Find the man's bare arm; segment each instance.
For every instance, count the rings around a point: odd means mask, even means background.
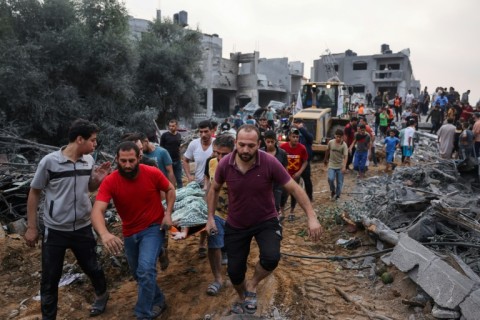
[[[28,246],[33,247],[35,246],[38,240],[39,235],[37,225],[37,211],[40,200],[42,190],[38,189],[31,188],[29,192],[27,203],[27,229],[24,237]]]

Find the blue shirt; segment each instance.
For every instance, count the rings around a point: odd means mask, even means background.
[[[396,148],[397,144],[401,143],[400,142],[400,139],[396,137],[386,137],[384,141],[384,142],[386,146],[386,152],[389,153],[394,152]]]
[[[166,177],[168,177],[168,173],[166,167],[170,165],[172,165],[172,160],[167,150],[159,146],[156,146],[155,150],[149,153],[145,152],[144,151],[144,156],[145,156],[156,161],[158,167]]]

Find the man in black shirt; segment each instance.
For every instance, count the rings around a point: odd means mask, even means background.
[[[182,164],[180,154],[181,136],[177,129],[178,125],[177,120],[173,119],[169,121],[168,127],[168,131],[162,134],[160,141],[160,146],[166,149],[170,155],[172,161],[172,165],[178,189],[183,187],[182,176]]]

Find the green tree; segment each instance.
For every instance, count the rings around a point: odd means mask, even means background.
[[[64,139],[67,127],[73,118],[82,117],[95,121],[106,118],[117,125],[123,123],[129,116],[133,96],[132,81],[136,63],[134,49],[129,38],[128,21],[127,12],[121,3],[109,0],[86,0],[82,1],[64,0],[0,0],[0,17],[5,17],[0,24],[0,102],[8,121],[14,121],[30,129],[25,134],[46,140]]]
[[[157,20],[150,25],[149,32],[143,34],[138,46],[139,56],[139,64],[136,76],[136,91],[139,104],[159,109],[157,122],[163,126],[169,117],[190,114],[199,103],[199,88],[195,79],[201,77],[201,70],[199,65],[202,55],[199,32],[186,29],[169,21],[161,22]]]

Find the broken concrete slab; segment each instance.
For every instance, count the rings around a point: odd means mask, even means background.
[[[391,261],[400,271],[407,272],[413,281],[417,283],[440,307],[451,309],[455,309],[473,290],[474,284],[470,279],[464,276],[437,256],[430,250],[411,238],[407,234],[401,233],[398,242],[391,255]]]
[[[442,308],[437,305],[434,305],[434,306],[431,313],[433,314],[431,315],[437,319],[456,319],[460,318],[461,314],[458,311],[447,309]]]
[[[477,289],[477,290],[473,292],[460,304],[460,308],[463,316],[466,319],[478,319],[479,317],[480,303],[480,289]]]

